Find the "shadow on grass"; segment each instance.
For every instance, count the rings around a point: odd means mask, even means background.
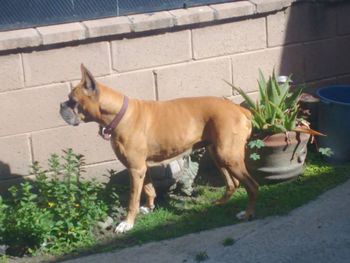
[[[235,218],[235,214],[244,209],[247,201],[247,197],[245,191],[241,188],[237,190],[233,197],[227,204],[218,206],[211,205],[211,201],[222,194],[223,189],[215,190],[209,188],[203,196],[191,201],[185,201],[182,207],[178,201],[172,201],[166,200],[161,203],[155,213],[145,216],[139,216],[136,224],[133,230],[127,234],[119,236],[115,235],[111,235],[103,240],[99,244],[59,258],[55,258],[55,262],[96,253],[110,251],[114,249],[120,249],[149,242],[178,237],[188,234],[234,224],[239,223]],[[256,210],[257,219],[261,219],[268,216],[285,214],[298,207],[314,199],[324,192],[344,182],[350,178],[350,164],[333,166],[324,163],[316,158],[312,157],[308,162],[307,167],[303,175],[293,182],[261,186],[257,203]]]

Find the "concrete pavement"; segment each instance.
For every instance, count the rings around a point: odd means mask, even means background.
[[[206,263],[224,263],[235,262],[239,263],[250,262],[264,263],[283,262],[305,262],[332,263],[350,262],[350,179],[347,182],[325,193],[315,200],[295,210],[285,216],[271,217],[261,220],[257,220],[220,228],[160,242],[153,242],[140,246],[64,261],[68,263],[89,263],[96,262],[101,263],[106,262],[141,263],[184,262],[189,263],[196,262],[196,255],[201,253],[207,255]],[[223,246],[223,241],[228,238],[232,238],[236,241],[230,246]]]

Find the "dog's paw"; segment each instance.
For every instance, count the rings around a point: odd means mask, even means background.
[[[141,214],[145,215],[153,212],[154,208],[150,208],[145,206],[141,206],[139,210]]]
[[[242,211],[236,214],[236,218],[239,220],[246,220],[250,221],[254,219],[254,214],[247,215],[246,211]]]
[[[132,229],[133,228],[133,224],[123,221],[115,228],[115,232],[119,234],[124,233]]]
[[[242,211],[236,214],[236,218],[239,220],[245,220],[246,218],[246,212],[244,211]]]

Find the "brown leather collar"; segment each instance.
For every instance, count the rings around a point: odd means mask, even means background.
[[[127,96],[124,96],[123,102],[122,106],[120,110],[115,116],[113,120],[105,127],[102,128],[101,133],[102,137],[106,140],[109,140],[113,131],[118,125],[122,119],[126,112],[128,107],[129,100]]]

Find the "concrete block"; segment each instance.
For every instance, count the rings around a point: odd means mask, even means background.
[[[249,1],[256,5],[256,12],[259,13],[273,12],[274,11],[280,10],[291,5],[292,0],[251,0]]]
[[[62,150],[72,148],[75,153],[84,155],[87,164],[92,164],[115,160],[116,158],[109,141],[104,140],[98,133],[98,125],[95,123],[88,123],[73,127],[72,126],[68,126],[36,132],[32,134],[33,152],[34,161],[39,161],[44,167],[48,167],[46,163],[51,154],[54,153],[62,155]]]
[[[240,95],[234,95],[227,98],[232,101],[232,102],[237,104],[240,105],[244,102],[244,100],[242,96]],[[248,96],[255,101],[259,99],[259,93],[257,92],[250,92],[252,93],[248,93]]]
[[[342,70],[336,65],[340,65],[337,59],[337,42],[333,38],[329,40],[319,41],[305,44],[304,48],[305,68],[305,77],[306,81],[318,80],[319,79],[331,77],[336,75],[338,70]]]
[[[0,193],[8,194],[8,189],[13,186],[17,186],[21,183],[22,183],[26,181],[32,181],[36,178],[33,176],[14,176],[9,179],[5,179],[0,181]]]
[[[21,48],[39,46],[42,42],[42,40],[39,34],[35,29],[29,28],[30,29],[25,29],[9,31],[1,32],[0,37],[0,51]]]
[[[66,84],[58,84],[38,88],[21,90],[17,91],[2,93],[0,95],[0,112],[1,110],[0,119],[0,136],[10,135],[34,131],[64,125],[64,123],[59,114],[59,108],[60,102],[67,100],[67,96],[69,91],[69,86]]]
[[[247,1],[238,1],[240,2],[236,2],[228,3],[211,5],[209,6],[215,10],[215,19],[219,19],[219,20],[246,16],[255,14],[255,7],[251,2]]]
[[[65,23],[67,24],[49,25],[51,26],[38,27],[37,29],[42,37],[43,43],[45,45],[59,43],[67,42],[84,39],[86,38],[86,28],[84,27],[79,23]]]
[[[338,5],[337,8],[337,32],[339,35],[343,35],[350,34],[350,3],[345,3],[345,0],[344,3]]]
[[[24,176],[29,174],[29,168],[31,164],[31,153],[29,139],[28,135],[20,135],[18,136],[4,137],[0,138],[0,185],[2,184],[1,180],[12,178],[18,176]]]
[[[333,77],[331,78],[318,80],[316,81],[309,82],[305,84],[305,89],[304,87],[303,92],[306,92],[314,95],[317,96],[317,94],[316,93],[319,88],[331,85],[336,85],[337,83],[337,78]]]
[[[229,58],[220,58],[211,60],[188,63],[180,65],[166,67],[156,70],[156,73],[158,85],[159,100],[171,99],[179,97],[206,96],[227,96],[231,95],[231,87],[223,81],[226,80],[231,82],[231,67]]]
[[[155,83],[154,76],[152,71],[148,70],[149,71],[139,71],[128,73],[116,74],[103,77],[96,79],[103,84],[116,90],[132,98],[152,100],[156,100],[155,87]]]
[[[268,40],[268,44],[270,47],[283,45],[285,44],[302,42],[327,38],[334,36],[336,32],[336,13],[334,8],[322,5],[307,4],[293,6],[284,11],[267,16]]]
[[[209,22],[214,20],[214,9],[211,8],[207,6],[201,6],[197,7],[193,7],[184,9],[178,9],[169,11],[170,14],[174,17],[176,26],[180,26],[194,24],[198,23]]]
[[[344,37],[340,37],[336,38],[336,64],[337,62],[336,69],[336,73],[337,75],[350,74],[350,54],[349,50],[350,44],[350,36],[346,36]],[[332,47],[331,45],[328,50],[328,52],[332,53],[333,52]]]
[[[271,75],[275,67],[276,75],[291,75],[294,82],[298,83],[303,82],[304,78],[303,63],[303,51],[301,46],[289,46],[291,47],[269,49],[243,54],[234,55],[232,58],[233,68],[233,75],[234,85],[239,87],[248,92],[252,92],[258,90],[257,80],[259,76],[259,68],[266,77]]]
[[[191,41],[189,29],[184,31],[174,32],[130,39],[125,39],[112,42],[112,52],[113,68],[120,72],[151,67],[187,61],[191,59]]]
[[[125,167],[117,160],[115,161],[109,162],[105,162],[97,164],[89,165],[83,168],[87,171],[83,174],[83,178],[87,180],[95,179],[100,182],[104,183],[108,183],[111,181],[115,181],[116,178],[111,178],[111,174],[108,171],[113,170],[116,174],[125,170]],[[126,176],[128,176],[127,173]]]
[[[102,19],[93,20],[85,21],[82,23],[87,27],[88,31],[88,36],[91,37],[99,37],[112,35],[128,33],[131,32],[131,21],[126,17],[123,16],[119,17],[114,17]]]
[[[97,42],[99,43],[94,43],[62,48],[31,52],[31,53],[23,53],[23,60],[25,76],[25,82],[26,86],[33,86],[78,79],[81,77],[80,68],[80,64],[84,63],[87,68],[96,76],[106,75],[110,73],[110,53],[108,42]]]
[[[192,30],[193,38],[193,42],[194,58],[196,59],[231,54],[246,51],[260,49],[266,47],[266,39],[265,18],[258,18],[256,19],[252,19],[230,23],[212,26],[210,26]]]
[[[23,76],[21,59],[19,54],[10,54],[12,55],[8,55],[0,56],[0,92],[12,90],[19,89],[23,87]]]
[[[345,75],[337,77],[337,84],[344,85],[350,85],[350,73],[349,75]]]
[[[160,29],[165,28],[173,27],[174,23],[174,20],[171,14],[165,11],[160,12],[143,14],[141,14],[131,15],[127,17],[131,20],[131,25],[132,31],[137,32],[147,31]]]

